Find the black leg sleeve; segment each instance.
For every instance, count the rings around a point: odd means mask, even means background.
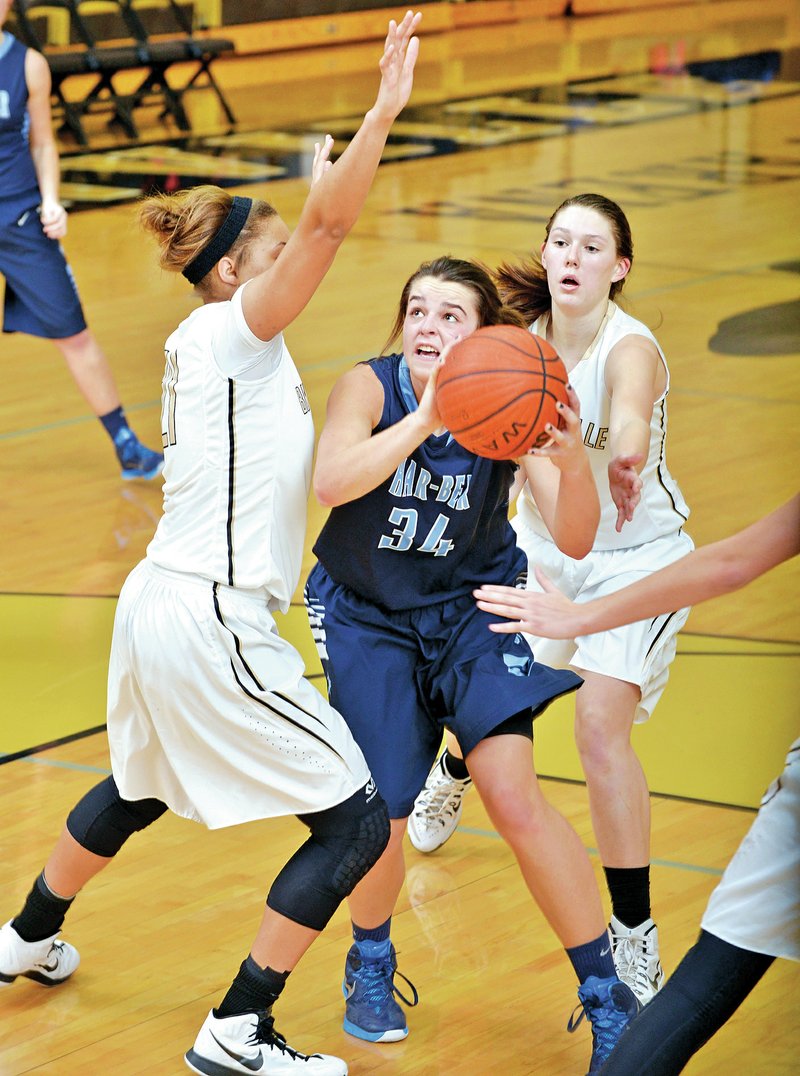
[[[664,987],[629,1025],[600,1071],[603,1076],[672,1076],[682,1071],[689,1060],[727,1021],[759,981],[775,958],[736,947],[702,930],[697,942],[688,952]]]

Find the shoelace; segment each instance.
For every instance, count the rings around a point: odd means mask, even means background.
[[[451,786],[441,785],[423,793],[419,800],[418,813],[427,816],[436,816],[447,810],[451,815],[455,814],[470,782],[466,781],[457,781]]]
[[[390,995],[396,995],[401,1001],[409,1007],[414,1007],[418,1004],[419,996],[414,984],[402,973],[397,968],[395,962],[391,959],[377,961],[364,961],[360,969],[363,977],[365,1000],[370,1004],[380,1003],[386,995],[387,985]],[[399,976],[409,987],[413,996],[413,1000],[408,999],[394,983],[394,976]]]
[[[248,1040],[248,1044],[255,1045],[267,1045],[275,1048],[292,1059],[305,1062],[309,1061],[311,1057],[320,1057],[320,1054],[306,1055],[294,1049],[288,1045],[286,1040],[274,1027],[274,1018],[268,1013],[258,1014],[256,1027]]]
[[[630,980],[635,979],[638,968],[638,946],[630,937],[611,934],[614,957],[618,976],[629,985],[633,985]]]
[[[649,963],[651,956],[647,941],[642,939],[616,935],[612,931],[611,936],[615,963],[619,978],[632,989],[641,988],[653,990],[649,975]]]
[[[596,1064],[605,1061],[616,1044],[623,1026],[628,1021],[628,1014],[610,1005],[601,1005],[599,997],[593,996],[580,1002],[571,1015],[566,1030],[571,1033],[575,1031],[585,1017],[591,1023],[594,1043],[592,1062],[593,1070]],[[574,1015],[579,1012],[577,1020]]]

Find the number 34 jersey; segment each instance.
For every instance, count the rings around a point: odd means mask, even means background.
[[[389,609],[401,610],[437,603],[464,594],[484,582],[511,583],[527,567],[525,558],[516,547],[515,535],[508,519],[508,502],[515,464],[479,457],[459,445],[448,433],[430,436],[398,465],[394,473],[376,488],[357,499],[332,509],[313,551],[332,578],[367,599]],[[414,403],[401,383],[404,360],[400,354],[371,359],[368,364],[384,388],[383,412],[374,434],[397,423],[413,410]]]

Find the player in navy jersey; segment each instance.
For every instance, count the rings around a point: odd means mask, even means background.
[[[555,543],[530,484],[521,489],[513,522],[518,543],[528,556],[528,588],[538,589],[533,567],[541,567],[573,597],[585,601],[613,591],[686,555],[694,546],[683,528],[690,512],[667,464],[669,370],[662,349],[648,328],[616,305],[634,260],[630,225],[620,206],[600,194],[586,193],[567,198],[548,220],[540,254],[519,265],[501,267],[498,274],[500,293],[525,316],[532,332],[546,338],[560,354],[580,402],[583,437],[600,496],[601,517],[591,553],[579,562]],[[677,606],[662,616],[564,641],[528,637],[537,659],[556,668],[573,667],[585,681],[575,703],[575,737],[586,779],[594,831],[611,898],[610,926],[617,972],[645,1004],[663,983],[657,927],[650,913],[650,803],[646,778],[631,741],[633,725],[649,719],[666,685],[679,634],[690,610]],[[434,767],[409,821],[409,839],[421,851],[431,851],[445,842],[456,827],[463,793],[469,788],[468,770],[451,740]]]
[[[341,715],[305,680],[303,658],[278,633],[273,613],[287,610],[300,576],[315,431],[305,391],[283,333],[313,296],[364,205],[394,119],[409,99],[417,54],[419,14],[408,12],[398,26],[392,19],[382,54],[379,93],[351,142],[332,165],[330,135],[314,151],[311,189],[292,233],[271,205],[208,185],[143,201],[141,223],[159,241],[161,268],[180,273],[195,287],[200,304],[168,337],[162,396],[162,428],[165,447],[164,511],[144,560],[133,569],[123,586],[115,616],[108,680],[108,729],[112,775],[88,791],[70,813],[64,830],[18,915],[0,928],[0,987],[21,975],[53,986],[69,978],[80,962],[75,947],[56,938],[76,894],[115,857],[130,836],[157,821],[167,810],[215,828],[294,813],[311,833],[272,882],[255,939],[225,995],[207,1015],[185,1060],[190,1069],[205,1076],[258,1072],[268,1076],[345,1076],[348,1066],[337,1057],[294,1051],[274,1029],[272,1010],[288,976],[354,885],[378,859],[390,836],[387,811],[364,758]]]
[[[50,107],[51,74],[43,55],[25,46],[8,32],[0,31],[0,273],[5,279],[4,332],[20,332],[52,340],[60,350],[79,389],[112,440],[125,479],[157,477],[163,467],[163,455],[142,445],[128,424],[108,360],[86,324],[75,282],[59,242],[67,232],[67,214],[59,199],[59,157],[53,134]],[[12,0],[0,0],[0,27],[6,19]]]
[[[396,960],[390,937],[391,915],[404,878],[402,842],[407,818],[434,759],[445,725],[457,733],[492,821],[513,850],[530,891],[571,957],[580,981],[579,996],[595,1032],[592,1071],[599,1066],[637,1006],[635,995],[616,978],[598,891],[586,850],[565,819],[546,802],[536,780],[530,746],[533,718],[554,699],[580,686],[577,675],[537,664],[522,636],[493,636],[471,596],[477,580],[515,584],[527,563],[517,548],[506,510],[517,464],[480,458],[457,444],[443,426],[435,403],[435,374],[448,345],[485,324],[521,323],[502,303],[486,269],[474,263],[446,257],[420,266],[404,287],[389,344],[402,332],[403,351],[356,365],[332,389],[318,451],[313,488],[331,512],[314,548],[318,560],[305,586],[309,617],[328,681],[330,699],[346,719],[389,806],[393,834],[386,852],[349,897],[354,940],[345,964],[346,1030],[363,1039],[382,1043],[403,1038],[408,1031],[405,1015],[394,999]],[[575,410],[564,406],[565,430],[551,430],[552,444],[540,452],[552,459],[559,480],[550,488],[535,486],[556,542],[578,559],[590,551],[600,509]],[[533,482],[529,457],[519,462]]]

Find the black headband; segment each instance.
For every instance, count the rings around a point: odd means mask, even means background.
[[[230,210],[221,227],[209,242],[191,262],[182,271],[182,273],[191,284],[198,284],[216,263],[228,252],[246,223],[252,204],[252,199],[248,197],[233,196]]]

